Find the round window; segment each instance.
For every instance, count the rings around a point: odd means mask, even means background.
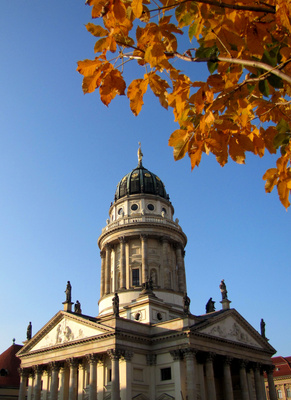
[[[154,205],[152,204],[148,204],[147,206],[148,210],[153,211],[154,209]]]
[[[131,210],[136,211],[138,209],[138,205],[136,204],[132,204],[131,206]]]
[[[161,313],[158,312],[157,314],[157,318],[160,322],[162,320],[162,316]]]
[[[122,215],[123,211],[123,208],[119,208],[118,213],[118,215]]]
[[[166,215],[167,212],[165,208],[162,208],[162,213],[163,211]]]

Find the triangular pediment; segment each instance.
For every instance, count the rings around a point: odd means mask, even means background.
[[[199,330],[199,333],[229,341],[235,342],[241,344],[263,349],[269,346],[268,344],[251,325],[246,322],[238,313],[233,312],[232,315],[225,314],[216,318],[215,314],[212,319],[210,318],[204,322]]]
[[[27,342],[19,354],[24,353],[38,351],[63,345],[73,342],[80,342],[78,341],[101,335],[108,334],[112,330],[101,326],[103,325],[97,323],[97,320],[93,318],[90,321],[90,318],[80,315],[61,311],[54,317],[31,339]]]

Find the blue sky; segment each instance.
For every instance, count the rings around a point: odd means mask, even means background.
[[[89,7],[76,0],[49,1],[21,0],[17,3],[10,0],[2,0],[0,4],[1,65],[0,150],[0,296],[1,310],[0,353],[10,346],[14,337],[19,344],[26,339],[26,327],[31,320],[34,334],[61,309],[67,280],[71,280],[73,301],[80,300],[83,313],[96,316],[98,312],[100,261],[97,239],[106,223],[110,203],[113,199],[117,182],[136,166],[138,142],[141,141],[145,167],[157,174],[164,182],[175,210],[175,214],[188,238],[185,261],[191,312],[198,315],[205,312],[205,304],[211,296],[216,302],[216,309],[220,308],[219,280],[225,278],[231,305],[259,331],[261,317],[266,321],[266,335],[281,356],[291,355],[289,335],[291,328],[289,305],[290,281],[290,211],[286,212],[275,193],[265,195],[262,177],[266,169],[274,165],[276,157],[268,155],[262,159],[248,155],[245,167],[231,162],[221,169],[213,157],[205,155],[199,168],[191,172],[189,159],[174,162],[171,148],[166,145],[171,132],[177,128],[172,113],[161,108],[157,100],[150,93],[146,96],[144,109],[137,118],[131,114],[127,97],[118,98],[107,108],[101,103],[98,93],[84,96],[81,89],[82,77],[76,71],[76,61],[93,57],[94,38],[87,32],[84,25],[91,20]],[[204,76],[203,67],[187,65],[200,81]],[[139,76],[134,67],[130,65],[129,74]]]

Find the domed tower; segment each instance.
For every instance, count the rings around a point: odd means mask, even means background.
[[[178,317],[183,314],[183,300],[186,290],[186,285],[184,261],[184,249],[188,240],[177,221],[173,221],[174,209],[166,192],[164,184],[158,176],[143,167],[141,148],[138,152],[138,166],[122,178],[117,187],[114,201],[109,210],[109,217],[107,224],[98,240],[98,244],[101,251],[101,283],[99,307],[99,316],[105,316],[113,313],[112,298],[116,292],[119,298],[119,316],[146,323],[153,323]]]

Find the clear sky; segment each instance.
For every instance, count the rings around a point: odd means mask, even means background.
[[[84,314],[96,316],[98,312],[100,261],[97,239],[106,223],[109,207],[120,179],[137,166],[137,148],[140,140],[144,156],[143,165],[162,178],[175,210],[175,214],[188,238],[185,261],[191,312],[198,315],[205,313],[205,304],[211,296],[219,310],[221,297],[219,287],[220,279],[225,279],[231,304],[259,332],[261,317],[266,321],[266,335],[279,354],[285,356],[291,355],[290,340],[291,323],[289,306],[290,300],[290,211],[286,212],[275,193],[265,195],[262,174],[275,164],[276,156],[267,156],[261,159],[248,155],[245,167],[230,161],[224,168],[220,167],[213,157],[205,155],[198,169],[191,173],[189,158],[174,163],[171,147],[166,144],[171,132],[177,128],[172,113],[161,108],[158,101],[150,95],[146,96],[144,109],[137,118],[131,114],[127,97],[117,98],[107,109],[101,102],[98,94],[83,95],[81,88],[82,77],[76,71],[76,61],[93,57],[94,38],[87,32],[84,25],[91,20],[91,9],[80,0],[45,1],[35,0],[0,0],[0,57],[1,61],[0,148],[0,299],[1,308],[0,353],[10,346],[14,337],[19,345],[26,339],[26,327],[31,320],[34,334],[63,307],[67,279],[71,281],[73,301],[80,300]],[[186,65],[202,80],[204,72],[201,66]],[[138,76],[138,71],[131,65],[128,73]]]

